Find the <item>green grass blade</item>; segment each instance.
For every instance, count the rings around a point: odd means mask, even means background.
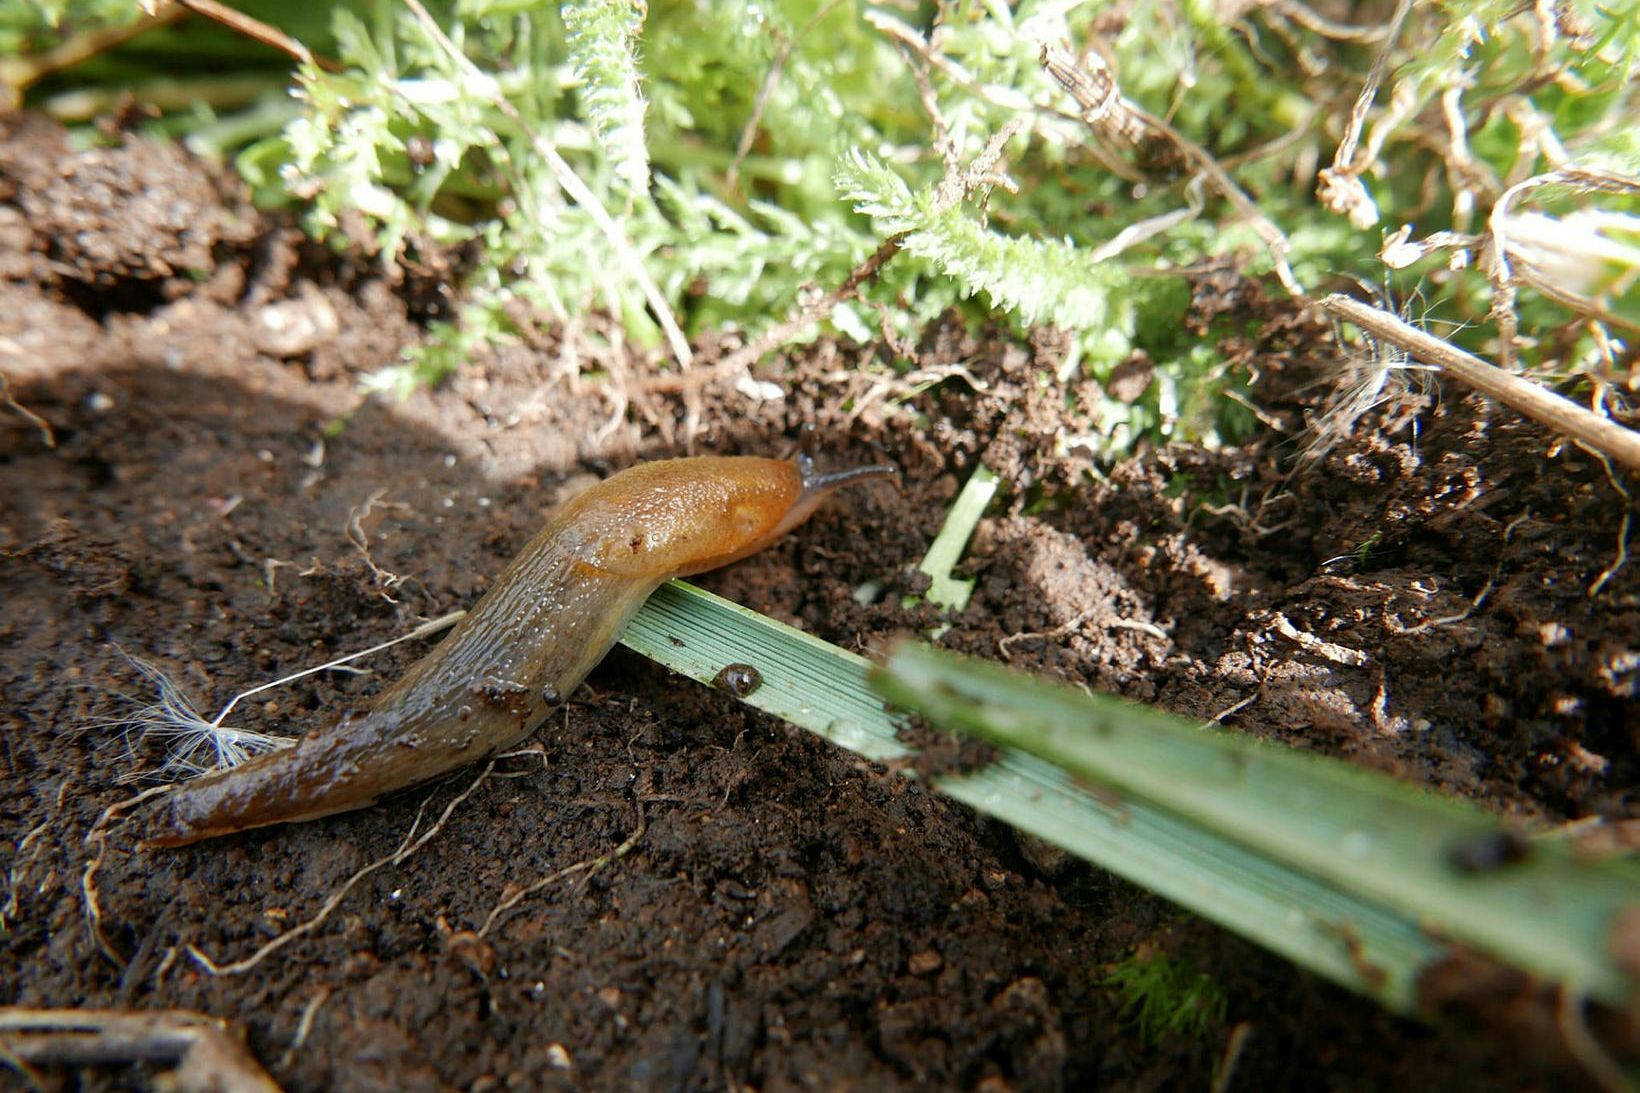
[[[918,566],[932,581],[926,597],[932,604],[958,613],[967,606],[974,586],[974,580],[957,578],[953,574],[977,525],[998,488],[999,477],[982,463],[977,464],[949,512],[947,518]]]
[[[1116,807],[1152,806],[1192,828],[1244,848],[1258,857],[1419,924],[1428,935],[1462,942],[1499,959],[1618,1005],[1631,1004],[1640,986],[1607,956],[1609,934],[1623,912],[1640,905],[1640,868],[1633,859],[1582,860],[1561,844],[1513,841],[1496,818],[1465,802],[1444,798],[1347,764],[1193,724],[1112,698],[1087,694],[908,643],[901,646],[874,681],[882,693],[947,727],[962,728],[1001,744],[1026,750],[1101,788]],[[1485,867],[1482,860],[1497,846],[1522,859]]]
[[[736,663],[755,667],[763,683],[742,699],[752,706],[815,733],[870,760],[883,761],[904,756],[908,749],[895,738],[894,723],[865,681],[871,663],[861,657],[681,581],[671,581],[658,590],[632,620],[622,638],[622,645],[709,686],[721,670]]]
[[[1328,978],[1369,995],[1402,1013],[1414,1010],[1417,972],[1440,955],[1443,947],[1418,929],[1411,919],[1345,893],[1140,801],[1118,801],[1082,787],[1063,771],[1035,757],[1009,751],[1002,760],[972,774],[937,778],[936,787],[957,799],[1120,874]],[[764,683],[745,699],[749,704],[816,733],[870,760],[887,761],[910,754],[895,735],[897,723],[867,686],[868,660],[678,581],[658,591],[629,626],[623,644],[705,684],[729,664],[751,664]]]

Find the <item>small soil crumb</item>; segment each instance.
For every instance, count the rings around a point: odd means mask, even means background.
[[[1001,758],[1000,750],[987,742],[971,736],[935,729],[919,716],[912,715],[895,731],[896,738],[912,749],[912,755],[900,761],[922,779],[927,780],[946,775],[961,775],[983,769]]]
[[[937,951],[930,949],[914,953],[908,960],[908,969],[913,975],[922,976],[930,975],[938,971],[943,963],[943,959]]]

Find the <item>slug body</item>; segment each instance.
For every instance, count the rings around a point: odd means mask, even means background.
[[[302,738],[294,746],[183,783],[166,797],[147,842],[154,845],[180,845],[259,826],[307,820],[354,809],[514,745],[534,731],[604,657],[637,609],[662,582],[730,563],[765,548],[804,520],[831,492],[850,482],[894,473],[892,467],[868,467],[826,476],[813,475],[807,462],[746,457],[698,457],[641,464],[611,477],[569,501],[541,530],[445,639],[365,710],[346,713],[328,729]]]

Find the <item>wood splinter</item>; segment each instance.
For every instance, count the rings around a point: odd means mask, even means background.
[[[0,1066],[8,1064],[20,1070],[25,1078],[39,1084],[33,1066],[112,1066],[141,1062],[177,1064],[168,1077],[174,1088],[185,1093],[281,1093],[279,1088],[227,1022],[195,1011],[175,1010],[149,1012],[88,1009],[38,1009],[26,1007],[0,1007]]]

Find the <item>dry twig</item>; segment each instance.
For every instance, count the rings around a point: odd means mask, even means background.
[[[378,508],[409,512],[410,505],[400,502],[385,502],[383,499],[388,491],[382,488],[372,492],[363,504],[350,509],[344,532],[347,539],[361,555],[370,572],[382,589],[382,597],[392,603],[396,603],[386,590],[391,589],[403,582],[404,578],[382,568],[374,561],[369,545],[369,536],[363,527],[362,521]]]
[[[12,393],[9,381],[4,372],[0,372],[0,403],[9,407],[24,417],[42,433],[42,441],[48,449],[53,449],[57,446],[54,429],[45,418],[18,402]]]
[[[96,847],[82,874],[81,883],[82,896],[88,930],[99,949],[116,967],[124,969],[128,963],[102,930],[102,915],[96,877],[106,853],[107,828],[114,820],[142,802],[175,789],[174,783],[151,788],[105,809],[86,836],[85,842]]]
[[[13,1064],[103,1066],[141,1062],[177,1063],[176,1069],[167,1077],[172,1087],[187,1093],[280,1093],[277,1085],[226,1021],[191,1011],[175,1010],[150,1012],[0,1007],[0,1058]],[[25,1070],[24,1078],[36,1078]]]
[[[100,27],[70,38],[40,55],[0,58],[0,112],[19,107],[28,88],[50,75],[68,69],[156,28],[164,26],[182,17],[185,10],[172,4],[162,4],[130,25],[119,27]]]
[[[37,839],[48,830],[53,821],[49,819],[42,821],[33,828],[17,843],[15,853],[7,870],[7,899],[0,907],[0,933],[6,932],[8,921],[17,919],[20,904],[19,892],[26,879],[28,869],[39,853],[35,845]]]
[[[1390,28],[1385,26],[1359,26],[1339,23],[1328,19],[1296,0],[1266,0],[1265,6],[1279,13],[1303,27],[1323,37],[1339,41],[1364,42],[1381,42],[1390,32]]]
[[[1290,294],[1298,298],[1305,295],[1286,258],[1291,246],[1279,227],[1264,214],[1221,165],[1205,148],[1186,137],[1163,119],[1150,114],[1122,95],[1114,75],[1102,58],[1090,57],[1090,67],[1084,67],[1068,49],[1060,45],[1044,44],[1040,61],[1049,74],[1082,107],[1084,121],[1093,131],[1139,148],[1160,139],[1171,145],[1198,175],[1206,178],[1258,235],[1273,259],[1276,274]]]
[[[725,174],[725,184],[730,191],[738,191],[740,169],[751,149],[761,125],[763,115],[795,46],[828,16],[842,0],[828,0],[794,36],[788,39],[782,36],[779,47],[755,99],[751,113],[742,131],[734,157]]]
[[[1567,400],[1526,379],[1496,367],[1414,327],[1394,315],[1341,294],[1332,294],[1320,300],[1322,307],[1335,316],[1357,325],[1371,336],[1389,342],[1471,386],[1496,401],[1632,469],[1640,471],[1640,434]]]
[[[501,917],[533,894],[566,877],[579,873],[585,873],[590,876],[609,864],[626,856],[635,848],[647,831],[647,819],[641,797],[636,801],[637,823],[630,835],[611,851],[552,872],[527,886],[503,898],[490,912],[476,936],[481,939],[485,938]]]
[[[1318,637],[1310,632],[1299,630],[1282,612],[1276,612],[1272,618],[1271,629],[1279,635],[1291,641],[1308,652],[1339,665],[1349,667],[1361,667],[1371,659],[1366,653]]]
[[[1515,305],[1517,285],[1524,284],[1567,308],[1603,323],[1640,332],[1640,324],[1616,313],[1597,300],[1568,288],[1586,265],[1599,262],[1598,248],[1604,240],[1599,230],[1573,223],[1577,214],[1555,220],[1515,211],[1517,203],[1527,194],[1540,188],[1564,186],[1579,194],[1595,192],[1622,195],[1640,194],[1640,180],[1605,170],[1567,168],[1533,176],[1509,188],[1496,201],[1489,216],[1488,232],[1482,239],[1482,266],[1495,290],[1491,314],[1498,324],[1504,365],[1512,364],[1517,323]],[[1618,248],[1626,259],[1633,249]]]
[[[1364,230],[1376,224],[1379,218],[1378,210],[1359,178],[1376,158],[1377,146],[1370,140],[1368,154],[1357,158],[1356,154],[1369,111],[1388,70],[1391,54],[1412,6],[1412,0],[1400,0],[1387,27],[1372,68],[1352,109],[1351,115],[1331,166],[1319,172],[1318,196],[1327,207],[1346,216],[1357,229]]]
[[[900,250],[905,237],[903,233],[887,237],[874,253],[858,265],[839,286],[815,301],[799,307],[795,313],[712,366],[683,375],[658,375],[639,382],[635,387],[644,392],[674,392],[698,389],[718,380],[736,376],[753,366],[765,355],[790,340],[811,324],[826,319],[839,304],[857,295],[862,285],[874,276]]]
[[[173,0],[177,6],[219,23],[243,35],[286,54],[301,63],[314,65],[328,72],[336,73],[344,70],[343,66],[333,59],[313,54],[305,45],[276,27],[214,0]]]
[[[1556,990],[1557,1000],[1556,1011],[1557,1025],[1568,1051],[1598,1088],[1607,1093],[1632,1093],[1634,1086],[1625,1070],[1605,1049],[1589,1029],[1584,1016],[1586,999],[1561,983]]]
[[[1628,541],[1632,520],[1632,512],[1625,511],[1619,529],[1616,555],[1612,563],[1601,572],[1591,584],[1587,591],[1587,597],[1592,598],[1598,595],[1609,581],[1624,567],[1628,559]]]
[[[279,1064],[280,1069],[286,1069],[292,1065],[298,1052],[305,1043],[310,1034],[319,1010],[332,995],[332,989],[328,987],[320,987],[304,1006],[293,1038]]]

